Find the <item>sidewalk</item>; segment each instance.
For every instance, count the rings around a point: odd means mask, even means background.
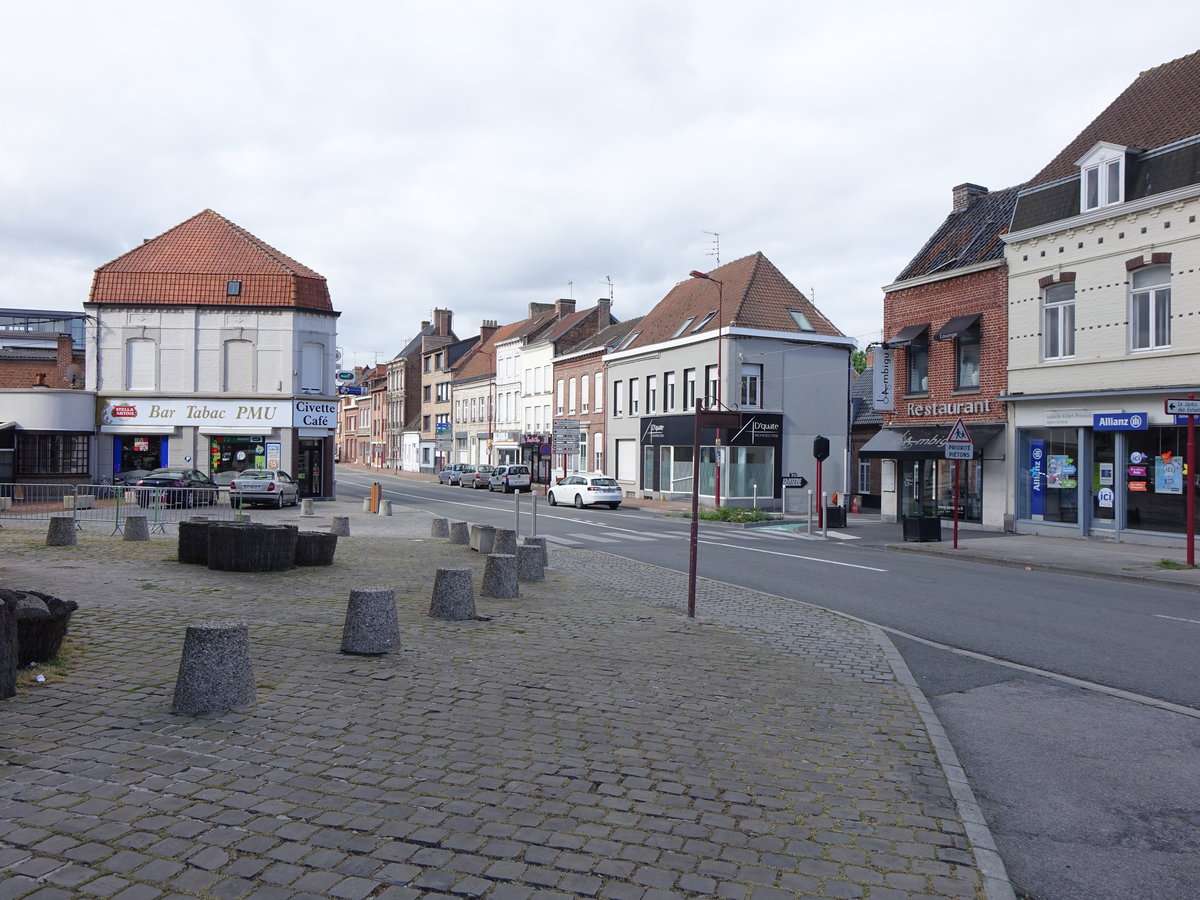
[[[483,561],[469,549],[429,538],[429,514],[395,505],[392,518],[364,514],[358,501],[330,501],[302,522],[297,510],[263,511],[260,517],[322,531],[334,515],[350,516],[351,536],[340,540],[334,567],[248,575],[177,564],[172,536],[139,544],[85,531],[76,547],[46,547],[44,526],[0,531],[5,586],[34,588],[78,601],[70,666],[0,707],[0,898],[332,897],[659,898],[1004,898],[1013,895],[949,744],[899,656],[878,630],[809,606],[701,579],[696,620],[683,617],[687,576],[589,551],[553,548],[546,582],[523,585],[520,600],[478,600],[480,621],[448,624],[426,616],[435,568],[469,567],[478,583]],[[169,711],[186,624],[223,616],[248,622],[258,701],[247,711],[188,719]],[[348,591],[373,584],[395,589],[402,631],[401,651],[380,658],[338,653]]]

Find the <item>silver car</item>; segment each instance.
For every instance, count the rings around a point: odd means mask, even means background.
[[[462,472],[459,482],[461,486],[476,489],[489,486],[489,478],[494,469],[493,465],[481,464],[477,466],[470,466]]]
[[[460,481],[461,472],[465,468],[467,464],[459,463],[444,466],[438,473],[438,479],[439,483],[444,484],[457,485]]]
[[[531,490],[531,478],[529,466],[522,464],[498,466],[490,475],[488,483],[489,491],[499,490],[505,493],[516,491],[523,491],[527,492]]]
[[[297,505],[299,497],[299,485],[287,472],[263,469],[246,469],[236,474],[229,486],[231,504],[236,507],[241,506],[263,505],[281,508],[287,505]]]

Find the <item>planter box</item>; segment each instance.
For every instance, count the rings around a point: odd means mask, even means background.
[[[65,509],[87,509],[94,508],[95,500],[93,495],[64,495],[63,502]]]
[[[825,510],[825,525],[829,528],[846,528],[846,511],[844,507],[840,506],[827,506]]]
[[[941,541],[941,518],[929,516],[902,516],[903,537],[905,541],[928,542]]]

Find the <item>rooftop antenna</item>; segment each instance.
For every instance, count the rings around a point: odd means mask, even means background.
[[[609,297],[610,303],[614,298],[614,286],[612,280],[611,275],[607,275],[604,282],[601,282],[601,284],[607,284],[609,291]]]
[[[568,296],[569,299],[573,299],[573,281],[568,281],[568,289],[569,287]]]
[[[720,268],[720,250],[719,233],[707,231],[701,232],[703,233],[711,235],[715,238],[711,243],[712,249],[705,252],[705,255],[714,256],[716,259],[716,267]]]

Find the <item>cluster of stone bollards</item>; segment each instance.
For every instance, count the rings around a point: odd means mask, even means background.
[[[515,530],[436,517],[431,522],[431,537],[447,538],[450,543],[467,545],[473,550],[487,555],[480,595],[492,598],[507,599],[519,597],[519,582],[544,582],[547,563],[546,539],[542,537],[526,537],[521,545],[517,545],[517,536]]]

